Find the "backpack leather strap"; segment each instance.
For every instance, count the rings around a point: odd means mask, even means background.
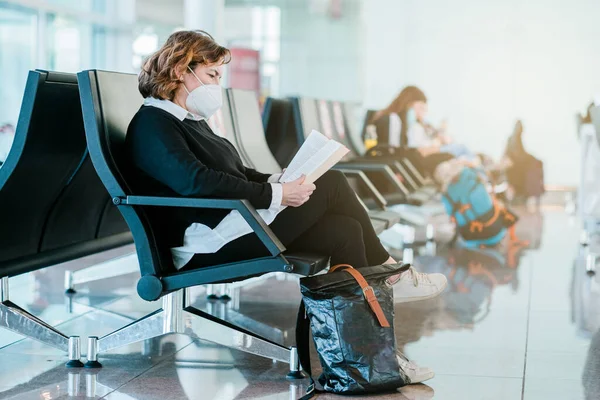
[[[329,274],[339,269],[343,269],[343,271],[349,273],[357,282],[361,288],[369,306],[374,313],[379,323],[383,327],[390,327],[390,324],[384,314],[373,289],[358,270],[354,269],[350,264],[339,264],[330,268]]]

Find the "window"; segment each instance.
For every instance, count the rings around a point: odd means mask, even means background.
[[[227,46],[247,48],[260,51],[260,58],[261,90],[263,95],[276,97],[279,93],[279,69],[281,34],[281,11],[279,7],[271,7],[227,6],[225,12],[225,33]]]
[[[132,66],[135,71],[139,71],[145,58],[157,50],[164,43],[165,43],[170,34],[179,29],[175,26],[163,25],[152,22],[139,21],[135,26],[134,31],[132,48],[133,52],[133,59]]]
[[[21,8],[14,8],[0,5],[0,71],[2,71],[0,86],[0,127],[6,123],[16,126],[17,121],[27,77],[27,71],[35,67],[36,41],[36,31],[37,15],[32,11]]]

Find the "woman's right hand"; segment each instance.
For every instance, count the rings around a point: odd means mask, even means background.
[[[283,192],[282,205],[294,207],[298,207],[305,203],[309,199],[316,187],[314,184],[304,184],[305,176],[303,176],[296,180],[282,184],[283,188]]]

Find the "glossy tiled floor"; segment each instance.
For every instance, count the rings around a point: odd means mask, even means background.
[[[414,263],[424,272],[442,272],[448,276],[450,284],[444,295],[432,300],[396,306],[396,327],[398,346],[411,358],[434,369],[438,375],[426,384],[402,388],[398,393],[373,396],[377,398],[412,399],[561,400],[600,399],[600,277],[589,277],[582,262],[577,263],[579,228],[563,210],[548,208],[539,213],[523,212],[519,228],[521,236],[533,241],[530,250],[477,251],[438,249],[438,254],[417,256]],[[306,381],[292,384],[284,379],[287,366],[178,335],[171,335],[115,350],[102,357],[104,368],[98,372],[64,369],[65,356],[60,352],[0,329],[0,399],[104,398],[111,400],[138,399],[294,399],[305,393]],[[65,269],[80,267],[119,254],[115,252],[18,277],[11,281],[11,300],[69,334],[102,335],[156,309],[158,304],[141,301],[135,293],[136,275],[132,274],[84,285],[70,301],[62,295],[62,280]],[[299,298],[296,280],[273,277],[242,289],[240,307],[206,303],[204,288],[194,290],[198,305],[212,312],[227,313],[232,320],[245,314],[260,322],[259,328],[276,340],[292,343],[296,309]],[[319,399],[330,399],[337,396],[323,395]]]

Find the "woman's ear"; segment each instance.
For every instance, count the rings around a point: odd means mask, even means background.
[[[181,82],[185,81],[184,80],[184,75],[186,72],[186,67],[178,65],[178,66],[175,67],[175,75],[177,80]]]

